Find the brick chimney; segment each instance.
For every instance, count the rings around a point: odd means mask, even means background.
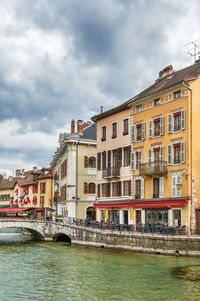
[[[173,67],[174,66],[170,65],[164,68],[164,69],[159,72],[159,79],[161,79],[170,74],[173,72]]]
[[[83,120],[78,120],[77,123],[77,131],[81,136],[83,133],[83,129],[90,125],[91,123],[91,121],[83,122]]]
[[[71,133],[72,135],[75,131],[75,121],[76,120],[72,119],[71,124]]]

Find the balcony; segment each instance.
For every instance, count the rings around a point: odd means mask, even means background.
[[[120,166],[112,166],[114,167],[110,167],[106,169],[102,170],[102,178],[107,178],[116,177],[120,177]]]
[[[155,162],[151,162],[140,164],[139,169],[139,175],[144,176],[160,175],[167,174],[168,170],[167,169],[167,162],[165,161],[157,161]]]

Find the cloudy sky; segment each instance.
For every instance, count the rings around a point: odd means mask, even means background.
[[[160,70],[171,63],[176,70],[193,63],[192,59],[187,53],[188,48],[183,46],[187,43],[200,38],[200,20],[199,16],[200,2],[191,0],[87,0],[0,0],[0,142],[0,169],[30,168],[35,165],[40,167],[49,165],[53,154],[56,149],[59,132],[69,131],[71,118],[88,120],[100,111],[101,104],[105,110],[121,103],[132,97],[154,82]]]

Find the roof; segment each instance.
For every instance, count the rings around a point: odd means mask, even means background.
[[[80,137],[83,139],[87,139],[96,140],[96,123],[93,123],[87,127],[83,129],[83,135]]]
[[[4,180],[0,180],[0,189],[13,189],[16,182],[16,179],[11,180],[7,179],[2,179]]]
[[[106,117],[124,110],[128,108],[130,104],[144,98],[165,90],[176,85],[183,83],[183,81],[186,81],[197,78],[200,74],[200,60],[194,63],[194,64],[180,70],[171,73],[160,79],[156,80],[156,82],[152,85],[127,101],[118,106],[111,109],[95,116],[91,118],[95,122]]]
[[[181,83],[188,80],[197,78],[200,74],[200,60],[195,63],[194,64],[180,70],[173,72],[172,73],[167,75],[163,78],[159,79],[152,85],[137,95],[136,96],[132,101],[133,102],[146,97],[162,91],[168,89],[173,86]]]

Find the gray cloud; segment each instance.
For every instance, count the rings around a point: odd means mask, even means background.
[[[196,30],[200,24],[198,13],[200,5],[198,1],[175,0],[170,2],[166,0],[155,1],[141,0],[95,0],[91,1],[73,0],[59,0],[55,1],[45,0],[9,0],[0,2],[1,17],[0,27],[0,124],[13,119],[18,120],[18,126],[16,132],[24,140],[29,133],[34,133],[34,139],[43,134],[48,139],[55,137],[55,144],[48,149],[41,144],[37,152],[20,148],[19,155],[23,164],[23,157],[27,165],[33,161],[43,166],[51,160],[51,155],[56,148],[58,129],[64,129],[71,119],[90,119],[91,115],[98,112],[101,104],[108,109],[132,97],[154,82],[162,68],[169,64],[173,64],[177,69],[192,63],[183,46],[186,42],[197,39]],[[6,158],[5,151],[9,152],[9,148],[2,143],[0,151],[0,158]]]

